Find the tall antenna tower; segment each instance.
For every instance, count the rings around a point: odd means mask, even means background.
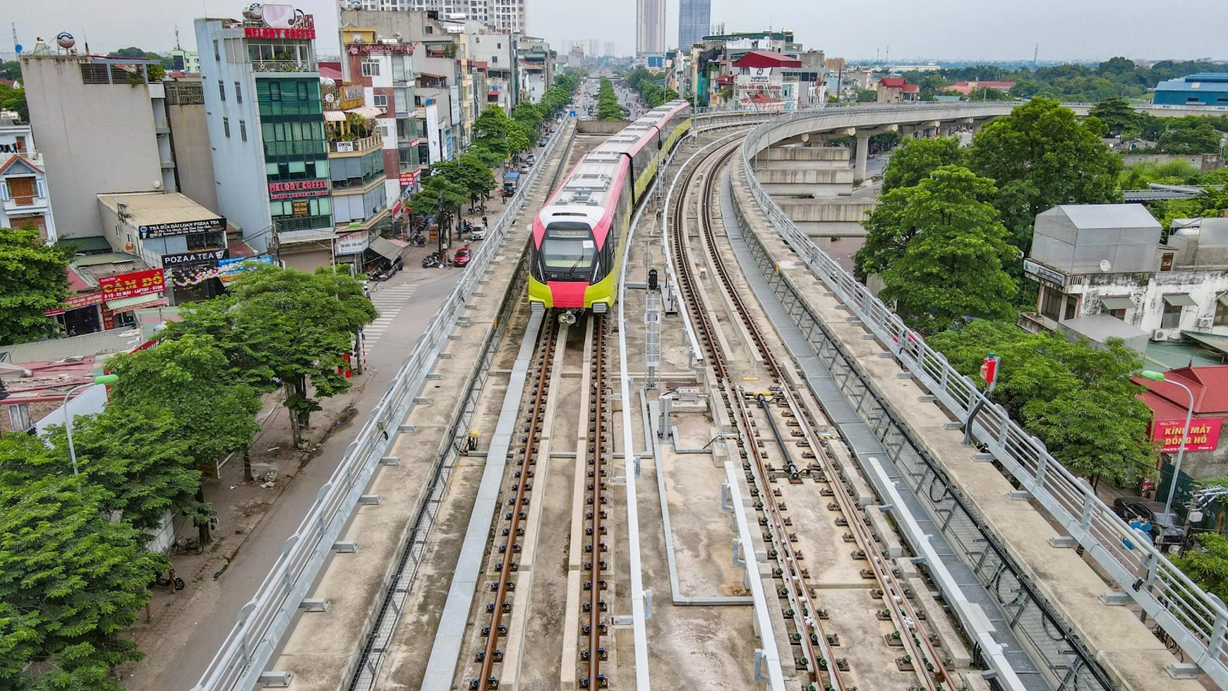
[[[1033,69],[1037,68],[1038,60],[1038,42],[1035,46],[1034,51],[1033,63],[1032,64]]]

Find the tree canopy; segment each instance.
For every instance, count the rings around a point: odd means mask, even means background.
[[[348,391],[351,382],[337,369],[343,364],[342,355],[351,349],[353,335],[378,315],[357,280],[323,266],[314,275],[291,269],[262,267],[247,273],[232,284],[227,295],[182,307],[182,321],[168,325],[165,338],[178,341],[193,333],[209,336],[225,356],[231,380],[246,384],[258,392],[270,392],[280,387],[286,390],[284,404],[290,411],[296,442],[300,440],[301,430],[309,424],[310,413],[320,409],[315,397],[329,397]]]
[[[165,562],[161,556],[145,551],[137,529],[125,521],[112,522],[105,514],[107,490],[84,476],[54,473],[25,478],[21,466],[50,466],[52,451],[36,437],[17,434],[0,437],[0,652],[0,687],[8,689],[65,689],[118,690],[109,673],[114,666],[141,658],[135,645],[117,635],[136,620],[138,609],[150,599],[145,587]]]
[[[902,145],[892,153],[883,173],[882,195],[898,188],[915,186],[922,180],[929,177],[932,172],[941,166],[961,164],[964,153],[958,140],[954,138],[919,139],[913,138],[905,138]]]
[[[926,342],[944,354],[955,369],[979,382],[979,365],[990,352],[1001,357],[996,387],[990,398],[1021,423],[1025,430],[1043,440],[1050,452],[1071,471],[1094,480],[1105,479],[1121,486],[1137,481],[1153,471],[1155,452],[1148,438],[1150,411],[1136,396],[1141,389],[1128,378],[1143,365],[1141,357],[1118,339],[1110,339],[1103,349],[1084,341],[1072,342],[1057,334],[1030,334],[1011,323],[977,320],[959,328],[928,337]]]
[[[1072,111],[1053,100],[1037,98],[1014,109],[1011,114],[988,123],[976,134],[968,154],[968,165],[975,172],[994,181],[999,190],[994,203],[1011,235],[1011,243],[1025,252],[1030,252],[1033,224],[1036,215],[1058,204],[1083,204],[1121,202],[1117,179],[1123,164],[1100,139],[1107,130],[1097,118],[1078,119]]]
[[[992,182],[958,166],[942,166],[913,187],[896,189],[884,196],[880,208],[886,207],[889,221],[881,224],[883,232],[897,238],[895,246],[903,251],[890,262],[880,253],[883,300],[895,302],[897,313],[912,327],[926,334],[943,330],[967,317],[1005,319],[1013,316],[1011,301],[1018,288],[1002,266],[1013,258],[1014,251],[1006,242],[1007,231],[998,221],[998,214],[988,200],[994,193]]]
[[[0,228],[0,346],[46,338],[53,333],[51,320],[46,317],[45,312],[60,307],[68,292],[66,268],[72,256],[71,250],[61,246],[48,246],[43,244],[39,232],[35,230]]]
[[[599,87],[597,107],[594,116],[599,120],[621,120],[626,117],[626,112],[619,103],[613,86],[609,79],[603,77]]]
[[[630,88],[637,92],[650,109],[658,107],[668,102],[679,98],[678,93],[672,89],[665,88],[663,76],[659,77],[645,67],[641,66],[627,73],[624,78]]]

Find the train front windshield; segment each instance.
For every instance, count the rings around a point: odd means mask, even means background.
[[[548,225],[541,247],[540,252],[547,280],[589,280],[593,265],[597,257],[597,249],[591,228],[585,223],[561,222]]]

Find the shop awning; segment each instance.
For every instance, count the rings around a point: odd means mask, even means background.
[[[1171,306],[1183,307],[1190,306],[1196,306],[1197,303],[1187,294],[1168,294],[1163,296],[1165,303]]]
[[[335,110],[328,110],[324,111],[324,121],[335,122],[340,122],[345,121],[346,117],[345,113]]]
[[[141,308],[158,307],[167,304],[167,299],[162,295],[153,294],[155,295],[147,295],[137,296],[108,301],[105,303],[107,308],[114,313],[123,312]]]
[[[1132,309],[1136,306],[1133,300],[1128,297],[1105,297],[1100,299],[1100,303],[1104,309],[1111,310]]]
[[[375,118],[383,114],[384,110],[382,108],[374,106],[362,106],[362,107],[351,109],[345,112],[357,114],[365,118]]]
[[[376,237],[371,243],[369,249],[392,261],[401,258],[402,248],[398,247],[387,239],[382,237]]]

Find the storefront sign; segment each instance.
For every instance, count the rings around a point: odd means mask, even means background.
[[[1212,451],[1217,448],[1222,422],[1221,418],[1195,418],[1191,420],[1185,448],[1187,452],[1202,451]],[[1182,440],[1182,431],[1185,426],[1185,419],[1157,421],[1153,430],[1153,439],[1161,443],[1161,450],[1166,453],[1175,453],[1179,451]]]
[[[329,180],[323,179],[307,180],[268,183],[269,199],[273,201],[309,198],[329,197]]]
[[[100,304],[105,300],[102,291],[95,292],[86,294],[76,294],[68,296],[63,302],[63,308],[49,310],[44,313],[47,316],[54,316],[70,311]]]
[[[143,225],[138,228],[140,239],[158,238],[171,236],[212,232],[223,232],[227,226],[225,218],[212,218],[171,223],[148,225]]]
[[[363,231],[340,236],[336,240],[336,245],[335,256],[342,256],[356,254],[363,252],[369,246],[369,235],[367,231]]]
[[[364,99],[364,88],[361,86],[345,86],[343,89],[343,99],[347,101],[362,100]]]
[[[413,54],[413,44],[400,43],[398,44],[378,44],[356,43],[348,46],[347,52],[352,55],[366,54],[378,52],[389,53],[398,53]]]
[[[419,170],[399,174],[399,179],[400,187],[404,188],[413,186],[417,179]]]
[[[1067,279],[1066,275],[1032,261],[1025,259],[1023,263],[1025,274],[1031,275],[1039,280],[1056,285],[1058,287],[1064,287]]]
[[[175,254],[162,255],[162,264],[163,268],[194,266],[209,266],[216,267],[219,260],[225,256],[225,249],[217,249]]]
[[[292,211],[294,216],[305,216],[309,215],[309,202],[305,201],[292,201]]]
[[[264,265],[274,265],[274,259],[269,254],[255,257],[246,257],[223,259],[218,262],[218,277],[224,284],[228,284],[236,280],[243,274]]]
[[[287,29],[263,27],[245,27],[244,32],[245,38],[264,39],[314,40],[316,37],[316,33],[314,29]]]
[[[128,273],[99,279],[100,289],[107,301],[163,292],[164,288],[163,272],[160,268]]]

